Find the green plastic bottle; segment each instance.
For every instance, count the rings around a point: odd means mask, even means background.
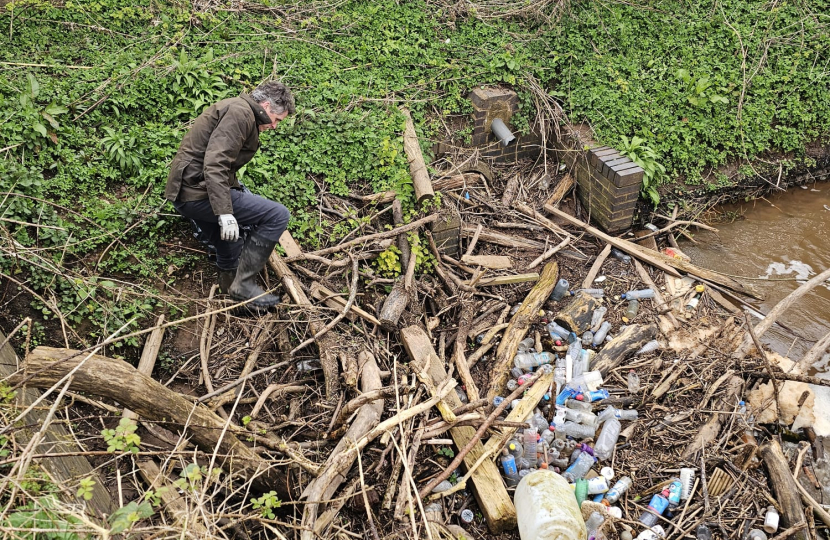
[[[575,495],[577,503],[581,508],[582,503],[586,500],[588,493],[588,481],[584,479],[578,479],[575,483]]]

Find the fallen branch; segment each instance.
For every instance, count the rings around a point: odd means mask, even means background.
[[[759,452],[768,470],[770,481],[776,495],[782,524],[787,527],[792,527],[806,522],[804,511],[799,495],[798,484],[790,470],[786,459],[778,442],[773,439],[761,446]],[[808,540],[809,536],[806,530],[802,530],[795,534],[796,540]]]

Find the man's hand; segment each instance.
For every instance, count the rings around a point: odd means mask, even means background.
[[[232,214],[223,214],[218,216],[218,223],[220,227],[220,236],[221,240],[229,242],[234,242],[238,240],[239,236],[239,230],[237,222],[235,218]]]

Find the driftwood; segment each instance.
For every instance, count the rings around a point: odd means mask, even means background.
[[[324,303],[331,308],[341,311],[345,308],[347,301],[340,295],[328,289],[317,282],[311,282],[311,294],[313,298]],[[357,305],[353,304],[346,315],[346,317],[353,321],[359,316],[365,321],[374,325],[380,325],[380,321],[375,317]]]
[[[539,280],[540,275],[534,272],[532,273],[519,274],[504,276],[497,276],[499,277],[481,279],[476,285],[478,287],[495,286],[520,283]]]
[[[604,346],[602,350],[598,353],[593,363],[592,370],[599,371],[605,376],[611,370],[615,368],[619,365],[628,357],[657,336],[658,332],[657,326],[653,324],[647,325],[629,325],[623,331]]]
[[[315,341],[317,342],[326,385],[326,398],[334,401],[339,394],[340,387],[339,382],[339,368],[337,356],[337,340],[331,332],[323,333],[326,325],[312,317],[309,321],[309,329],[314,336],[320,335]],[[281,280],[284,287],[296,304],[302,307],[312,307],[312,304],[299,284],[298,280],[279,255],[273,252],[268,261],[270,266]]]
[[[156,322],[156,326],[150,334],[145,343],[137,368],[140,373],[151,377],[161,345],[164,334],[164,330],[162,326],[164,322],[164,315],[160,315]],[[137,419],[138,415],[126,408],[122,415],[124,418]]]
[[[409,242],[405,233],[397,234],[396,240],[396,244],[401,253],[400,254],[401,267],[406,268],[408,267],[411,251]],[[396,198],[392,204],[392,208],[393,222],[396,227],[402,226],[404,223],[403,217],[402,204],[399,198]]]
[[[187,432],[193,443],[209,454],[215,451],[223,457],[219,459],[234,473],[241,474],[252,482],[255,488],[264,491],[276,490],[282,497],[291,498],[287,476],[240,441],[228,429],[227,422],[203,405],[191,401],[138,371],[126,362],[97,355],[90,355],[73,350],[38,347],[32,351],[26,359],[27,385],[43,388],[48,388],[77,368],[71,380],[70,389],[118,401],[148,420],[174,424]],[[21,382],[24,378],[21,374],[11,380]]]
[[[760,454],[766,466],[779,506],[781,522],[785,527],[792,527],[804,523],[806,526],[806,520],[798,488],[791,472],[787,461],[778,442],[773,439],[762,445],[760,449]],[[806,528],[794,533],[793,537],[797,540],[808,540],[810,536]]]
[[[301,256],[303,252],[301,248],[293,238],[288,230],[284,231],[279,240],[279,244],[285,251],[287,257]]]
[[[545,266],[539,279],[523,301],[521,306],[514,315],[496,352],[494,365],[491,369],[492,376],[487,396],[488,401],[501,394],[509,376],[509,371],[512,366],[519,342],[523,339],[531,325],[536,321],[540,307],[544,304],[557,282],[558,276],[558,264],[552,261]]]
[[[582,283],[582,288],[586,289],[591,287],[593,283],[600,271],[603,264],[609,255],[611,250],[611,244],[606,244],[602,251],[599,254],[592,265],[588,273]]]
[[[509,256],[485,255],[463,255],[460,262],[473,266],[479,266],[490,269],[508,269],[512,267],[512,262]]]
[[[731,412],[738,400],[744,382],[742,378],[738,376],[733,376],[726,382],[726,388],[722,397],[719,405],[712,406],[715,411],[726,409],[729,411],[719,412],[714,412],[709,419],[701,428],[693,440],[686,448],[682,455],[683,460],[694,461],[694,457],[705,447],[710,444],[716,439],[727,416],[726,412]]]
[[[399,320],[409,303],[410,299],[409,291],[407,291],[403,280],[399,280],[392,289],[383,304],[378,316],[381,326],[385,329],[389,331],[396,329]]]
[[[562,200],[573,187],[575,183],[573,177],[569,174],[565,174],[565,176],[558,182],[546,203],[555,206]]]
[[[581,336],[590,329],[593,312],[602,305],[599,301],[588,294],[584,292],[578,292],[568,304],[554,316],[554,320],[559,324]]]
[[[464,173],[445,178],[436,179],[432,184],[432,186],[435,191],[448,191],[461,188],[474,186],[481,182],[482,175],[479,173]]]
[[[542,251],[546,246],[542,243],[537,241],[499,233],[485,229],[480,232],[479,238],[482,241],[501,246],[523,250],[531,250]],[[461,230],[463,236],[468,237],[473,237],[476,233],[477,227],[466,225]]]
[[[797,364],[795,369],[800,372],[806,372],[824,353],[830,346],[830,332],[829,332],[819,340],[805,355]]]
[[[343,454],[378,424],[384,408],[384,400],[380,397],[376,400],[362,405],[349,429],[332,452],[323,467],[320,475],[305,489],[303,496],[307,501],[303,511],[303,525],[310,528],[301,533],[302,540],[313,540],[316,533],[320,534],[327,524],[318,519],[320,501],[329,500],[342,483],[357,457],[355,452]],[[379,369],[373,355],[367,351],[360,352],[358,361],[361,367],[361,388],[364,393],[378,391],[382,386]]]
[[[492,533],[497,534],[516,527],[516,518],[515,509],[505,487],[497,466],[492,460],[486,458],[472,474],[473,493]],[[412,361],[411,366],[422,382],[426,383],[428,387],[434,388],[447,378],[446,370],[434,350],[427,334],[417,326],[411,326],[401,330],[401,340]],[[474,428],[465,426],[452,428],[450,433],[458,449],[464,448],[472,439],[476,432]],[[478,441],[464,458],[465,467],[470,468],[474,466],[484,451],[483,445]],[[454,391],[444,397],[443,402],[452,409],[459,407],[461,403]],[[447,418],[446,411],[441,411],[448,423],[453,420]]]
[[[405,129],[403,137],[404,150],[406,154],[413,183],[416,199],[419,204],[435,196],[415,129],[414,123],[408,110],[401,107],[401,111],[405,117]]]
[[[744,284],[717,272],[698,267],[690,263],[649,250],[631,242],[611,236],[589,225],[551,205],[545,204],[545,210],[563,219],[573,225],[583,229],[594,236],[631,255],[675,277],[681,277],[679,270],[721,285],[735,291],[756,298],[760,297],[751,286]]]

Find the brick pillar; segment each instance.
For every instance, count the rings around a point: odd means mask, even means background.
[[[542,148],[542,138],[540,134],[536,133],[520,136],[514,133],[517,138],[510,146],[504,147],[492,132],[491,127],[492,121],[496,118],[501,119],[510,130],[514,130],[510,121],[512,117],[518,110],[518,96],[513,90],[493,87],[478,87],[471,92],[469,96],[474,109],[473,117],[474,123],[474,130],[472,136],[472,145],[480,147],[482,157],[492,158],[498,162],[513,161],[526,157],[534,159],[539,156]]]

